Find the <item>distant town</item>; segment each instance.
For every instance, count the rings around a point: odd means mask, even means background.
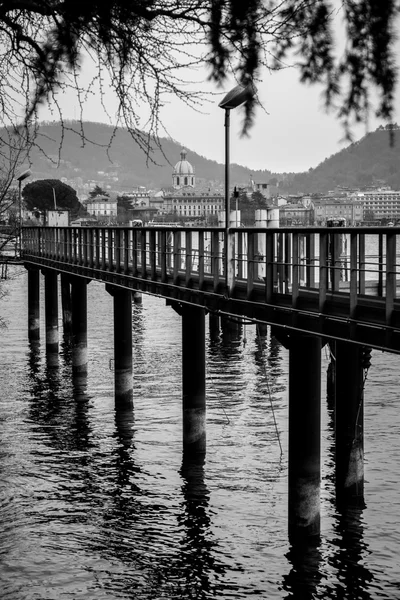
[[[80,177],[72,180],[63,177],[59,180],[43,180],[25,179],[20,198],[14,184],[7,191],[8,204],[1,214],[2,225],[15,220],[20,209],[23,224],[74,225],[85,225],[96,224],[111,225],[139,223],[173,223],[189,226],[219,226],[225,206],[223,183],[209,182],[196,173],[196,166],[189,161],[186,150],[182,149],[179,159],[171,171],[171,183],[169,187],[155,190],[140,186],[131,189],[117,190],[118,171],[98,171],[98,178],[85,181]],[[233,183],[230,192],[230,205],[235,214],[235,224],[250,227],[255,225],[255,210],[266,209],[268,219],[281,226],[323,226],[336,221],[350,226],[369,225],[395,225],[400,222],[400,192],[384,184],[355,188],[339,186],[325,194],[283,194],[276,178],[266,181],[255,181],[250,173],[247,185]],[[41,202],[46,195],[47,201]]]

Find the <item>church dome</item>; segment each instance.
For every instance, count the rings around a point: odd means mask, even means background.
[[[172,176],[174,189],[181,189],[185,187],[189,187],[194,188],[195,186],[195,176],[194,178],[195,171],[191,163],[186,160],[186,150],[183,148],[180,154],[181,158],[176,164],[173,170]]]
[[[174,168],[174,174],[181,175],[179,176],[189,175],[193,175],[194,173],[194,169],[190,162],[186,160],[186,150],[183,149],[180,154],[181,158],[176,164]]]

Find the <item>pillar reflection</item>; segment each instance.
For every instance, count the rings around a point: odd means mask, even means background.
[[[205,457],[201,455],[190,455],[184,453],[180,473],[182,477],[182,492],[183,500],[181,513],[178,517],[178,523],[184,527],[184,537],[182,542],[180,566],[181,574],[181,585],[186,589],[181,589],[184,598],[188,593],[192,598],[202,599],[208,598],[215,585],[216,574],[224,572],[224,567],[215,560],[213,551],[214,545],[211,535],[211,522],[209,514],[209,504],[210,494],[204,479],[204,471]]]
[[[365,557],[368,553],[368,547],[364,540],[363,507],[349,506],[338,513],[335,528],[337,536],[334,541],[337,549],[333,556],[329,562],[337,571],[334,599],[355,598],[359,600],[371,600],[372,596],[368,590],[371,589],[371,583],[374,578],[372,574],[365,565]]]
[[[320,583],[322,578],[321,567],[322,556],[319,544],[310,542],[311,543],[301,543],[292,545],[286,557],[291,566],[289,573],[283,579],[283,589],[288,594],[284,597],[288,599],[311,600],[316,597],[317,588]]]

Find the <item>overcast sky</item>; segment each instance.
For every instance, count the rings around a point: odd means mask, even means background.
[[[241,138],[239,134],[243,117],[239,109],[231,110],[231,161],[247,167],[251,170],[266,169],[276,173],[305,171],[316,166],[326,158],[339,151],[350,143],[343,140],[344,132],[339,120],[332,114],[327,114],[323,106],[322,87],[299,84],[299,74],[294,68],[279,72],[266,73],[258,87],[259,97],[265,110],[258,108],[254,125],[248,138]],[[233,87],[232,82],[220,95],[204,106],[202,115],[173,99],[163,110],[161,117],[170,136],[188,149],[188,160],[191,150],[220,163],[224,163],[224,111],[217,106],[226,91]],[[84,120],[110,123],[97,94],[85,106]],[[64,118],[76,119],[79,115],[75,102],[68,96],[60,99]],[[354,139],[359,139],[368,131],[374,131],[381,123],[371,115],[370,122],[353,129]],[[105,99],[109,115],[115,114],[116,105],[111,95]],[[53,115],[46,109],[41,109],[39,115],[40,119],[57,119],[57,114]],[[206,88],[214,92],[220,91],[207,82]],[[398,113],[393,120],[400,121]]]

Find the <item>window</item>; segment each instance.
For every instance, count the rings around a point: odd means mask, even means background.
[[[177,176],[176,181],[177,185],[181,184],[180,183],[180,178],[178,177]]]
[[[188,177],[184,177],[184,185],[188,185]]]

